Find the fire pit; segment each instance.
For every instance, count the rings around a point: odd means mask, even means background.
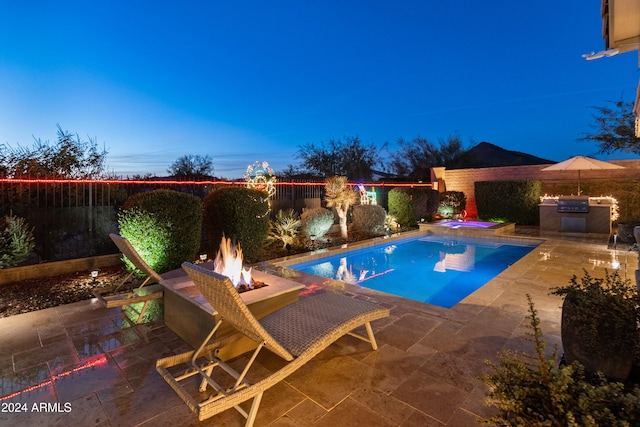
[[[231,264],[235,270],[231,273],[219,273],[226,275],[233,274],[238,280],[237,288],[240,293],[243,287],[249,290],[239,294],[252,313],[259,319],[297,300],[299,291],[304,285],[257,270],[243,268],[241,249],[223,238],[221,249],[213,262],[207,262],[200,264],[217,272],[216,268],[226,268]],[[181,268],[163,275],[162,284],[165,288],[164,301],[164,324],[193,347],[197,349],[219,319],[217,313]],[[251,340],[244,338],[220,350],[220,357],[225,360],[238,356],[256,346]],[[236,331],[229,325],[223,323],[213,340],[232,334]],[[249,275],[242,279],[244,274],[237,271],[247,271]]]

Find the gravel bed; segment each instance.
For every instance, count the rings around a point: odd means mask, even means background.
[[[0,318],[76,302],[93,298],[92,290],[96,287],[112,285],[118,283],[126,277],[126,270],[122,267],[117,266],[101,268],[98,278],[94,281],[87,272],[80,272],[51,277],[32,279],[0,285]]]

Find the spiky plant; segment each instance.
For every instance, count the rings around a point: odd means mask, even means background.
[[[270,221],[270,226],[269,239],[281,241],[285,249],[288,245],[292,245],[297,241],[302,222],[297,212],[295,212],[292,208],[285,211],[279,210],[274,220]]]

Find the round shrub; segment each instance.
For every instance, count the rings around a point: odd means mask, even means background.
[[[250,262],[257,261],[266,241],[269,229],[269,214],[270,210],[267,193],[254,189],[243,187],[224,187],[215,190],[208,194],[203,201],[204,221],[209,250],[215,253],[218,249],[223,235],[240,244],[245,261]]]
[[[331,210],[319,207],[317,208],[304,209],[301,215],[302,226],[305,236],[309,239],[311,235],[315,235],[317,239],[318,239],[325,235],[331,228],[334,222],[334,216]]]
[[[352,224],[353,230],[364,235],[372,237],[385,235],[386,233],[385,226],[386,212],[383,207],[376,205],[355,205],[352,209]]]
[[[202,204],[199,198],[190,194],[169,190],[155,190],[150,192],[136,194],[128,198],[121,208],[118,217],[119,230],[121,235],[129,240],[131,244],[150,267],[160,274],[180,267],[183,261],[194,261],[200,247],[202,224]],[[125,263],[130,269],[134,267],[125,258]]]
[[[388,199],[389,215],[394,217],[397,223],[404,227],[412,227],[416,225],[418,219],[415,214],[411,202],[411,197],[405,189],[401,188],[394,188],[388,192]]]

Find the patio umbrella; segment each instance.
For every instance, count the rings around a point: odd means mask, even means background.
[[[578,170],[578,195],[581,195],[580,184],[580,170],[594,170],[617,169],[622,169],[625,167],[583,156],[575,156],[564,161],[542,169],[540,171],[559,171]]]

